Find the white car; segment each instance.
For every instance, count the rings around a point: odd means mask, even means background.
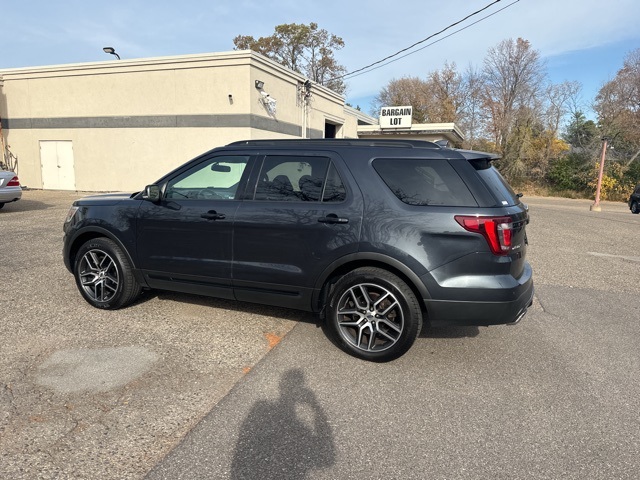
[[[7,203],[13,202],[19,200],[22,195],[22,189],[19,182],[18,176],[13,172],[0,170],[0,210]]]

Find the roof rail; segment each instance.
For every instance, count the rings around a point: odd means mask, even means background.
[[[293,145],[311,145],[334,146],[353,146],[360,147],[367,146],[413,148],[440,149],[442,147],[432,142],[421,140],[410,140],[388,139],[384,140],[370,139],[339,139],[331,138],[327,139],[323,138],[321,139],[281,139],[259,140],[248,140],[232,142],[227,146],[270,146]]]

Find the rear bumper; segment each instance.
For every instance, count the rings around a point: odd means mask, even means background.
[[[531,289],[515,301],[507,302],[464,302],[442,301],[425,300],[429,321],[432,326],[485,326],[503,324],[515,324],[523,318],[533,301],[533,284]]]
[[[8,203],[16,201],[20,199],[22,195],[22,191],[21,187],[6,187],[0,190],[0,203]]]
[[[476,288],[467,300],[461,293],[458,299],[424,299],[429,322],[433,326],[484,326],[502,324],[514,324],[521,320],[533,302],[534,286],[530,268],[528,268],[525,275],[514,285],[509,288],[497,289],[485,289],[480,292]]]

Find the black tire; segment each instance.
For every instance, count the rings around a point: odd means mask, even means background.
[[[345,275],[337,281],[330,291],[327,308],[327,330],[333,341],[346,352],[356,357],[375,362],[384,362],[396,359],[405,353],[413,344],[422,327],[422,311],[415,295],[405,282],[395,275],[381,268],[368,267],[356,269]]]
[[[637,214],[640,213],[640,209],[638,204],[635,200],[631,205],[631,211],[633,214]]]
[[[88,241],[80,247],[75,259],[74,274],[79,291],[87,302],[96,308],[112,310],[121,308],[130,304],[139,296],[141,289],[133,274],[131,264],[123,251],[118,245],[108,238],[96,238]]]
[[[5,203],[0,203],[0,209],[2,209],[4,207]]]

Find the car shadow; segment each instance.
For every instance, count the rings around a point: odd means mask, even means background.
[[[200,295],[159,290],[145,290],[136,301],[134,305],[141,304],[153,299],[165,300],[212,308],[217,308],[237,312],[276,317],[280,319],[319,325],[320,320],[317,315],[309,312],[281,307],[271,306],[239,301],[222,299]]]
[[[24,198],[16,202],[6,203],[3,208],[0,209],[0,215],[11,214],[40,210],[44,210],[55,207],[56,205],[34,200],[24,199]]]
[[[436,338],[446,339],[453,338],[451,339],[460,338],[475,337],[479,335],[480,331],[478,326],[462,326],[440,327],[433,327],[427,324],[424,324],[422,330],[419,335],[419,338]]]
[[[321,327],[328,339],[337,346],[325,323],[318,315],[311,312],[239,301],[222,299],[192,294],[159,290],[145,290],[133,305],[144,303],[152,299],[166,300],[206,307],[224,309],[230,311],[275,317],[286,320],[305,323]],[[467,326],[433,327],[425,322],[417,338],[445,339],[466,338],[477,337],[480,333],[479,326]]]

